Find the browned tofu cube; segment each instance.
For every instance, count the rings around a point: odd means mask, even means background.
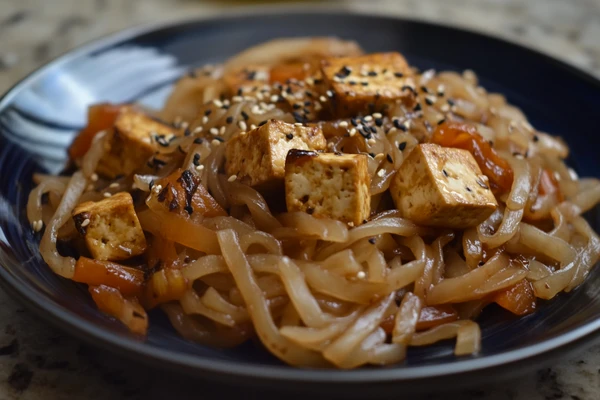
[[[127,259],[143,253],[146,248],[146,240],[135,211],[131,195],[126,192],[121,192],[97,202],[90,201],[79,204],[72,213],[77,230],[83,235],[88,249],[94,259],[115,261]]]
[[[226,216],[226,213],[200,182],[199,177],[188,170],[177,169],[170,175],[157,181],[153,187],[150,195],[145,202],[151,210],[169,212],[177,215],[185,219],[200,220],[205,217]]]
[[[352,116],[358,114],[368,114],[379,111],[400,101],[409,106],[415,103],[413,90],[414,84],[411,77],[411,71],[406,61],[402,55],[396,52],[389,53],[376,53],[362,56],[334,58],[324,61],[322,68],[322,73],[327,85],[333,93],[334,97],[332,104],[334,114],[338,117]]]
[[[160,146],[166,145],[171,138],[180,134],[179,130],[170,125],[158,121],[138,110],[128,107],[121,112],[115,122],[114,128],[105,144],[105,153],[97,167],[97,172],[111,180],[120,175],[130,175],[140,168],[150,159]]]
[[[390,190],[396,206],[406,218],[418,224],[462,229],[477,225],[490,216],[497,207],[497,202],[489,187],[487,176],[483,174],[470,152],[461,149],[447,148],[434,144],[420,144],[411,151],[398,170],[391,185]]]
[[[272,184],[283,180],[285,173],[285,164],[288,151],[292,149],[311,150],[324,150],[326,146],[326,141],[320,128],[297,125],[271,119],[267,123],[251,131],[240,134],[227,141],[225,152],[226,161],[225,168],[228,175],[236,175],[240,182],[253,186],[263,186]]]
[[[344,222],[359,225],[370,216],[370,177],[368,171],[368,165],[367,156],[363,154],[344,154],[320,153],[298,150],[291,150],[286,158],[285,173],[285,183],[286,203],[288,211],[302,211],[321,218],[331,218]]]

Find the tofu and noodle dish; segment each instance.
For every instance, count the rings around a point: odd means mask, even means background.
[[[34,175],[36,186],[29,196],[27,215],[33,230],[41,234],[40,251],[46,263],[58,275],[86,285],[98,309],[120,321],[131,333],[144,337],[149,326],[147,311],[164,312],[181,336],[204,345],[226,348],[252,340],[287,364],[303,367],[351,368],[402,362],[409,348],[453,339],[455,355],[466,356],[479,352],[482,338],[477,316],[493,308],[513,319],[535,312],[540,303],[580,286],[600,256],[600,239],[582,215],[600,201],[600,185],[597,179],[581,178],[564,162],[570,150],[560,138],[536,130],[518,108],[509,104],[503,95],[481,88],[474,72],[419,71],[398,52],[367,54],[354,42],[320,37],[273,40],[244,51],[221,64],[194,69],[177,82],[162,110],[151,110],[137,104],[95,104],[89,108],[87,125],[68,148],[69,162],[61,176]]]

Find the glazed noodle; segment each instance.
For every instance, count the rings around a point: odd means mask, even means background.
[[[519,316],[535,312],[537,299],[547,300],[582,283],[600,256],[600,239],[581,215],[600,201],[600,185],[596,179],[580,179],[564,162],[569,150],[562,140],[534,129],[520,110],[506,102],[503,96],[481,88],[474,73],[422,71],[409,67],[400,53],[363,54],[357,44],[330,38],[279,39],[247,50],[221,65],[202,67],[181,78],[160,113],[132,105],[99,104],[89,108],[89,123],[69,148],[71,163],[62,176],[35,175],[37,186],[30,194],[27,214],[34,230],[42,232],[40,251],[47,264],[60,276],[86,284],[99,309],[123,322],[133,333],[144,335],[149,325],[146,310],[158,307],[166,313],[177,331],[187,339],[211,346],[232,347],[255,337],[274,355],[293,366],[353,368],[367,364],[385,365],[402,361],[409,346],[423,346],[455,338],[455,355],[469,355],[479,351],[481,334],[476,318],[491,303]]]

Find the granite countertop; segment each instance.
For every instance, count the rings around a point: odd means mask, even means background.
[[[212,397],[223,396],[222,388],[164,374],[114,357],[81,342],[42,322],[0,290],[0,399],[135,399]],[[86,41],[140,23],[201,15],[206,16],[224,12],[242,4],[257,3],[246,1],[147,0],[0,0],[0,92],[4,91],[25,75],[50,59]],[[391,0],[381,0],[336,2],[336,7],[400,15],[459,26],[500,36],[532,47],[564,60],[600,77],[600,0]],[[600,399],[600,347],[592,347],[580,356],[563,360],[558,364],[510,382],[475,389],[450,397],[459,399],[512,400],[568,399],[595,400]],[[258,391],[246,390],[243,397],[259,397]],[[307,7],[317,7],[317,3],[311,2]]]

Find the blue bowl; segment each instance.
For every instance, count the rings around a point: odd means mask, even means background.
[[[319,13],[268,13],[264,12],[132,29],[88,44],[49,63],[16,85],[0,101],[0,283],[33,310],[66,331],[98,346],[159,367],[209,379],[300,390],[371,396],[463,387],[514,375],[549,363],[568,352],[589,344],[600,333],[600,273],[596,268],[580,288],[544,303],[535,314],[516,319],[499,309],[487,309],[481,319],[483,341],[480,355],[456,358],[452,353],[453,344],[449,342],[423,348],[411,348],[404,363],[384,368],[366,368],[350,371],[296,369],[283,364],[252,342],[234,349],[218,350],[181,339],[160,312],[153,312],[146,342],[132,337],[121,325],[97,311],[84,287],[54,275],[37,252],[40,236],[33,233],[26,220],[25,207],[34,171],[59,172],[66,159],[65,149],[84,123],[89,103],[136,101],[159,108],[176,79],[192,67],[220,61],[252,45],[275,37],[333,35],[358,41],[368,52],[398,50],[420,69],[456,70],[475,69],[484,87],[505,94],[509,101],[522,109],[536,128],[564,137],[571,149],[570,163],[581,176],[600,176],[600,136],[596,132],[594,116],[600,108],[600,82],[587,74],[537,52],[498,39],[458,29],[395,18],[327,12]],[[588,216],[595,227],[600,226],[596,210]]]

